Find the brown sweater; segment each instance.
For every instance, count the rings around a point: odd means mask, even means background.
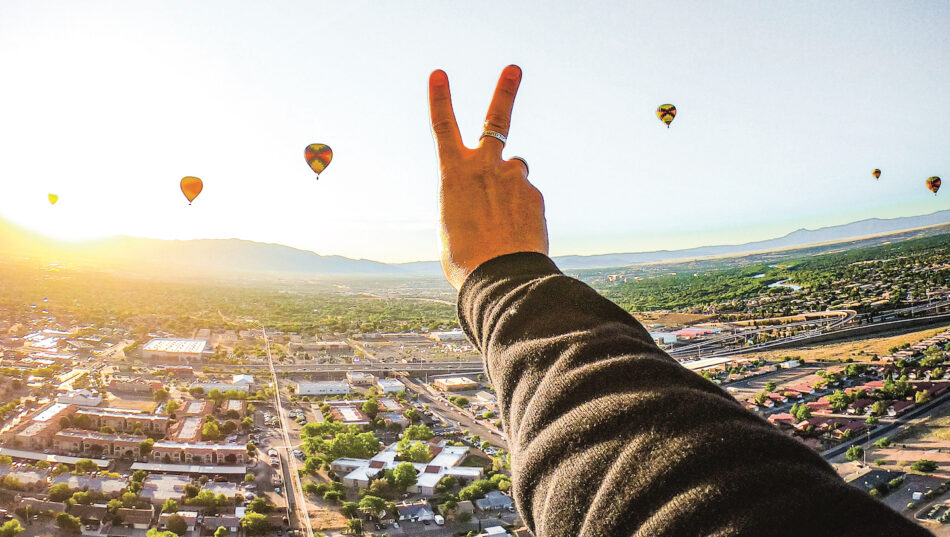
[[[725,537],[926,536],[931,534],[863,492],[844,483],[822,457],[753,414],[718,387],[686,369],[656,347],[644,328],[629,314],[581,282],[563,275],[548,257],[530,252],[498,257],[479,266],[466,280],[459,295],[459,317],[464,331],[484,355],[487,372],[497,392],[512,457],[514,498],[526,523],[538,537],[559,536]]]

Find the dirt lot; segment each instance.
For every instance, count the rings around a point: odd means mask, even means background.
[[[647,323],[655,323],[673,329],[680,328],[699,323],[714,321],[718,317],[714,315],[691,314],[681,313],[647,313],[636,313],[635,317],[642,322]]]
[[[886,355],[891,347],[900,346],[906,343],[913,344],[943,331],[950,327],[943,327],[924,330],[896,336],[805,347],[794,349],[787,349],[744,355],[748,357],[776,361],[787,355],[799,356],[809,361],[844,360],[851,358],[858,362],[869,361],[874,354],[881,356]]]
[[[151,395],[135,395],[127,393],[116,393],[108,392],[109,398],[104,405],[109,407],[141,411],[147,413],[152,413],[158,404],[152,400]]]

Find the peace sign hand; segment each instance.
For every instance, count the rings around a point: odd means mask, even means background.
[[[548,241],[543,199],[540,192],[527,181],[527,165],[516,159],[506,160],[502,158],[503,141],[493,136],[483,135],[476,150],[463,145],[453,110],[447,74],[437,69],[429,77],[429,98],[432,127],[437,146],[440,169],[440,203],[442,250],[441,263],[447,279],[456,289],[460,289],[466,277],[481,263],[502,255],[520,252],[548,253]],[[511,65],[504,69],[498,82],[485,122],[485,131],[492,131],[504,139],[508,135],[511,113],[522,74],[519,66]]]

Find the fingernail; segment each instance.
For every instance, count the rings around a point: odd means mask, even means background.
[[[447,84],[447,74],[443,70],[439,69],[432,72],[430,76],[430,83],[434,85],[442,86]]]
[[[509,65],[506,69],[505,74],[505,78],[509,80],[518,80],[521,76],[522,72],[519,66],[515,65]]]

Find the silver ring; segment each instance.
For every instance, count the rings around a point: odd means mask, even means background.
[[[523,163],[526,169],[525,177],[526,179],[529,174],[529,167],[527,161],[523,158],[518,156],[517,156],[510,157],[510,160],[517,160]]]
[[[507,139],[505,135],[499,132],[493,130],[485,129],[482,134],[480,138],[488,137],[492,137],[497,139],[505,144]]]

